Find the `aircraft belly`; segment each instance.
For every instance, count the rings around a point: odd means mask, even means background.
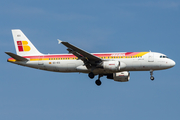
[[[36,61],[30,61],[25,64],[29,67],[31,67],[39,69],[46,70],[45,66],[43,62],[40,64]]]
[[[126,69],[124,70],[129,71],[144,71],[155,70],[159,70],[160,68],[160,64],[159,63],[154,61],[155,62],[149,62],[145,60],[141,60],[137,61],[132,61],[132,63],[126,63],[127,65]]]
[[[71,60],[67,61],[59,61],[47,62],[45,66],[46,66],[48,70],[52,71],[61,72],[78,72],[76,69],[77,66],[82,65],[82,64],[81,60],[80,62],[76,60],[71,61]]]
[[[139,59],[137,60],[126,60],[121,62],[124,62],[126,65],[126,69],[125,67],[124,71],[150,71],[148,70],[154,69],[152,70],[158,69],[158,65],[160,65],[155,63],[157,62],[149,62],[145,59]]]

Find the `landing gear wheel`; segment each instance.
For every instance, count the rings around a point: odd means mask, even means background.
[[[101,85],[101,81],[99,79],[95,81],[96,85],[99,86]]]
[[[93,79],[95,75],[93,74],[95,73],[91,72],[88,74],[89,78]]]
[[[153,82],[154,78],[152,75],[150,78]]]
[[[153,70],[150,70],[150,74],[151,76],[150,78],[153,82],[154,79],[153,74]]]

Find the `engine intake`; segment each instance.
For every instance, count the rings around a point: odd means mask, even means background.
[[[126,71],[122,72],[119,72],[107,75],[107,78],[110,79],[114,79],[114,81],[121,82],[125,82],[129,81],[130,77],[130,73]]]

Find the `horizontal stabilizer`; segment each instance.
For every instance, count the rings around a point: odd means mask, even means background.
[[[29,60],[25,58],[10,52],[5,52],[6,54],[19,61],[27,61]]]

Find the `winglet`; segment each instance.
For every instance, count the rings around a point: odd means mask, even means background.
[[[60,44],[62,41],[58,39],[56,40],[58,40],[58,44]]]

